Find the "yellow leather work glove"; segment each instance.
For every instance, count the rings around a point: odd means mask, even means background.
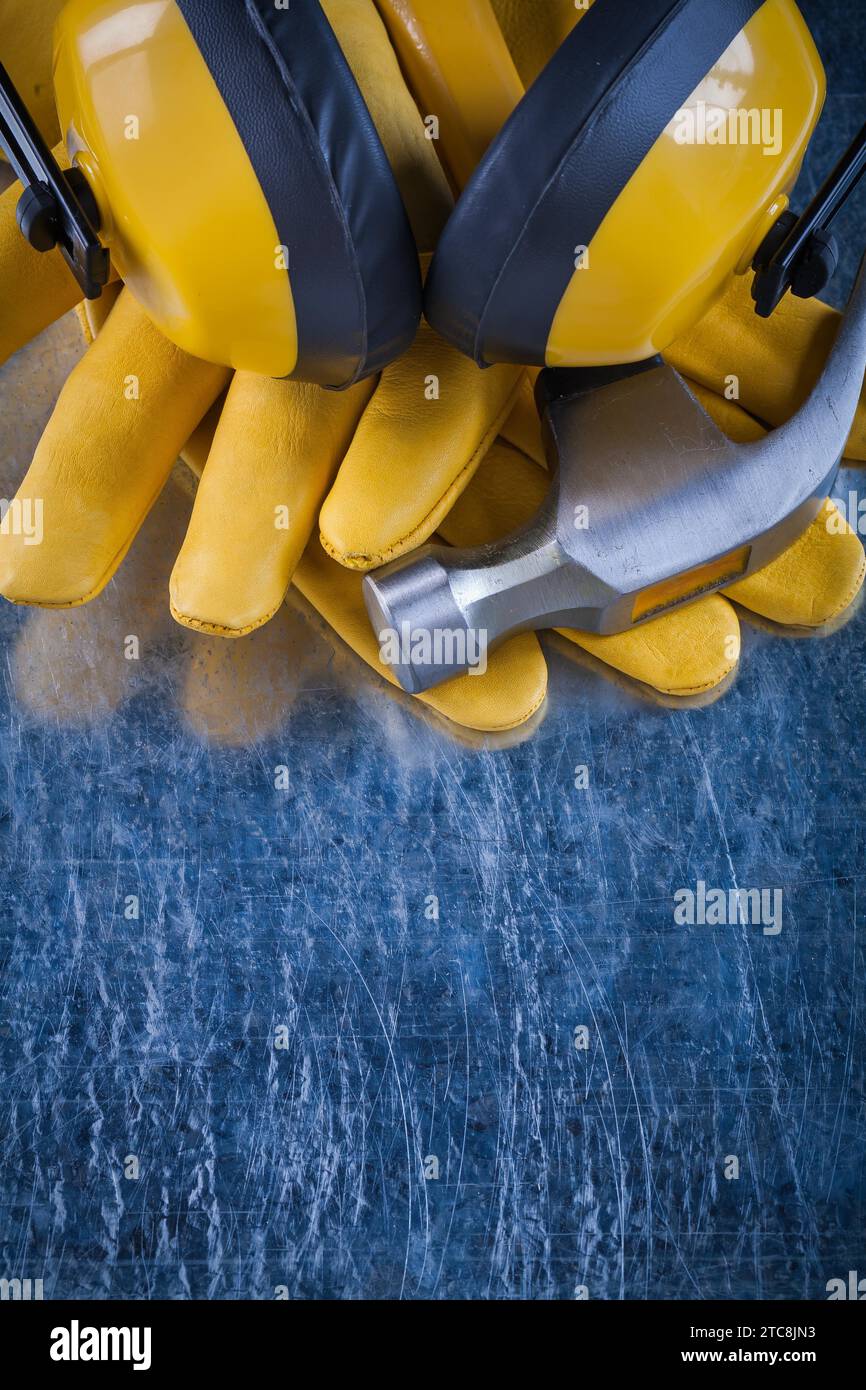
[[[483,375],[422,326],[414,351],[376,382],[366,382],[338,395],[293,382],[273,382],[240,372],[234,377],[188,358],[163,342],[125,292],[96,345],[69,382],[18,496],[19,503],[41,499],[46,513],[45,541],[38,549],[9,534],[0,543],[0,588],[13,601],[61,607],[85,601],[99,593],[118,565],[166,477],[171,458],[217,395],[229,387],[188,535],[171,582],[172,605],[178,620],[203,630],[237,636],[265,622],[281,601],[333,475],[357,433],[356,457],[364,454],[365,418],[392,414],[438,392],[461,403],[459,416],[419,410],[411,442],[415,471],[392,467],[391,524],[377,535],[376,501],[371,498],[363,559],[368,564],[412,548],[432,530],[463,476],[475,466],[510,408],[521,372],[507,367]],[[452,205],[448,187],[371,0],[325,0],[325,5],[376,122],[402,189],[419,241],[433,243]],[[78,293],[59,256],[35,257],[15,232],[15,189],[0,202],[0,285],[8,312],[0,329],[0,358],[5,357],[74,303]],[[165,423],[149,452],[149,402]],[[353,539],[350,525],[334,538],[335,551],[352,553]],[[112,398],[98,409],[94,397],[113,379]],[[176,369],[178,401],[168,402]],[[104,304],[89,311],[102,323]]]
[[[495,447],[480,479],[470,484],[452,521],[449,510],[473,470],[483,444],[457,474],[453,446],[477,397],[479,378],[473,371],[440,391],[438,402],[425,395],[424,380],[440,376],[438,360],[455,366],[453,353],[424,329],[417,348],[387,373],[353,440],[321,515],[321,542],[313,539],[295,572],[295,584],[342,637],[373,667],[391,680],[390,672],[379,664],[377,646],[363,606],[360,579],[333,562],[333,556],[352,569],[366,570],[427,537],[437,524],[446,540],[466,507],[474,521],[467,538],[501,535],[497,507],[485,514],[486,481],[504,451]],[[724,600],[716,598],[617,639],[578,638],[580,644],[625,674],[668,693],[695,695],[719,685],[736,663],[740,645],[736,615]],[[455,64],[455,46],[447,54],[451,64],[447,106],[437,88],[446,56],[424,47],[426,4],[414,3],[410,45],[400,51],[415,86],[426,87],[424,111],[447,111],[461,138],[454,140],[454,125],[442,136],[449,165],[457,183],[471,148],[478,156],[501,120],[504,105],[518,97],[521,85],[496,30],[499,51],[480,48],[477,28],[466,42],[472,63]],[[505,729],[529,717],[543,699],[547,673],[535,638],[525,635],[495,652],[485,677],[462,677],[420,697],[456,721],[475,728]],[[299,420],[305,437],[315,432],[306,427],[322,410],[318,391],[308,391],[306,401],[285,384],[235,378],[232,391],[266,391],[261,416],[270,431],[280,420],[280,404],[292,400],[291,421]],[[214,445],[204,430],[185,455],[203,479],[199,502],[209,484],[216,445],[224,432],[227,461],[237,460],[244,449],[240,414],[222,412]],[[509,478],[506,496],[518,520],[530,514],[543,492],[544,473],[525,458],[518,476]],[[474,89],[466,75],[477,72],[479,50],[487,53],[486,73],[497,100],[478,109],[465,97]],[[215,532],[231,518],[211,508],[202,518],[199,554],[213,564]],[[390,32],[400,45],[399,23],[407,17],[403,0],[380,0],[382,14],[398,21]],[[461,20],[480,27],[492,18],[485,0],[461,11]],[[228,494],[222,488],[213,495],[216,508]],[[432,22],[442,19],[438,2],[431,12]],[[173,605],[177,612],[179,587],[173,583]],[[421,63],[417,73],[408,59]],[[516,416],[511,429],[522,428]]]
[[[377,466],[387,463],[394,479],[389,530],[377,534],[376,498],[371,496],[364,562],[412,547],[429,534],[509,412],[522,373],[508,367],[484,374],[422,327],[415,350],[375,381],[336,395],[302,384],[228,373],[191,358],[165,342],[125,290],[106,318],[112,295],[89,308],[90,327],[103,329],[68,380],[17,500],[44,508],[44,542],[34,547],[12,530],[0,537],[0,589],[12,601],[62,607],[78,605],[98,593],[117,568],[189,435],[191,457],[205,449],[207,466],[171,583],[172,611],[186,626],[236,636],[265,622],[282,599],[335,470],[346,455],[369,465],[369,437],[379,438],[378,422],[402,415],[411,403],[441,394],[450,409],[419,414],[417,431],[404,435],[385,461],[375,452]],[[373,113],[419,235],[437,231],[451,204],[446,182],[373,6],[360,0],[327,0],[326,8]],[[0,298],[11,307],[0,337],[0,357],[6,357],[75,302],[76,289],[58,256],[36,257],[16,233],[14,213],[18,189],[0,198]],[[482,682],[431,694],[426,703],[476,727],[509,727],[523,721],[544,699],[544,664],[534,638],[528,636],[497,655]],[[224,404],[198,429],[199,421],[227,387]],[[412,469],[401,469],[401,456],[411,452]],[[275,510],[285,513],[285,526],[275,526]]]
[[[240,631],[265,619],[284,591],[285,578],[273,559],[299,552],[305,540],[316,486],[312,485],[288,510],[299,521],[271,548],[275,442],[285,456],[327,480],[345,450],[345,437],[353,437],[336,489],[321,517],[326,548],[360,569],[410,548],[447,517],[448,509],[493,435],[500,414],[477,404],[478,379],[490,380],[429,336],[409,368],[410,354],[382,383],[355,434],[344,399],[294,384],[235,377],[217,432],[189,536],[171,587],[175,614],[190,625],[214,631]],[[617,639],[582,639],[582,645],[635,678],[677,695],[708,689],[720,682],[736,662],[738,643],[736,619],[728,604],[716,597]],[[463,677],[424,698],[450,718],[477,728],[508,728],[528,717],[544,698],[545,668],[535,638],[526,635],[494,654],[486,677]],[[375,643],[362,606],[359,579],[330,562],[314,540],[296,576],[299,587],[333,625],[372,665],[377,665]],[[117,372],[136,342],[135,313],[122,302],[106,330],[113,341],[99,366]],[[244,524],[250,488],[265,501],[267,531]],[[230,578],[210,610],[197,601],[209,599],[209,574],[217,582],[226,573]],[[429,401],[424,389],[429,378],[439,376],[439,401]],[[454,365],[454,380],[436,370],[435,352],[442,352],[446,366]],[[278,498],[286,500],[285,472],[277,470]],[[112,517],[112,489],[103,491],[104,514]],[[407,428],[407,407],[418,405],[415,429]],[[263,535],[267,537],[261,567],[255,565]],[[195,364],[179,355],[179,365],[191,372]],[[71,451],[81,456],[80,438],[71,440]],[[126,508],[125,515],[137,530],[134,509]],[[247,594],[252,595],[252,609],[241,609]],[[198,445],[209,436],[205,427],[199,432]],[[398,505],[391,510],[395,479]],[[486,115],[485,137],[494,133]],[[511,98],[520,92],[515,78]],[[109,559],[124,553],[116,546]]]

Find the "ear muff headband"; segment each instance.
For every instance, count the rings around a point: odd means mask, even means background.
[[[359,88],[317,0],[293,0],[286,10],[276,10],[271,0],[178,0],[178,5],[222,95],[270,207],[280,240],[289,250],[289,274],[297,321],[298,365],[292,376],[341,388],[380,369],[410,346],[420,317],[421,291],[417,252],[396,182]]]
[[[544,365],[551,324],[573,273],[575,245],[589,245],[619,195],[678,110],[762,4],[764,0],[598,0],[568,36],[497,137],[459,201],[442,238],[427,281],[426,312],[431,325],[482,366],[497,362]]]

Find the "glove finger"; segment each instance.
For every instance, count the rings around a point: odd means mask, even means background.
[[[523,82],[527,87],[534,81],[555,51],[587,11],[589,7],[572,0],[546,0],[541,4],[527,3],[527,0],[492,0],[493,7],[509,48],[518,67]]]
[[[862,586],[866,572],[866,558],[861,541],[844,519],[833,502],[829,499],[811,526],[782,555],[758,572],[725,588],[724,592],[744,608],[779,624],[806,627],[820,626],[838,617],[853,601]],[[748,442],[762,437],[766,431],[740,407],[695,383],[690,384],[706,410],[727,435],[738,442]]]
[[[83,293],[58,250],[42,254],[34,250],[26,241],[18,229],[16,211],[22,188],[16,181],[0,197],[0,359],[0,364],[80,302]],[[54,150],[55,157],[67,168],[69,162],[62,144]]]
[[[775,427],[791,417],[812,390],[825,363],[842,318],[838,312],[817,300],[803,300],[787,294],[769,320],[755,315],[748,276],[735,277],[721,300],[704,316],[695,329],[672,344],[664,356],[678,370],[723,399],[731,377],[736,378],[741,405],[755,417]],[[866,460],[866,397],[861,400],[845,453],[851,459]]]
[[[547,667],[535,634],[525,633],[512,639],[490,654],[485,674],[462,675],[414,698],[459,726],[483,732],[502,732],[519,727],[530,719],[544,702],[547,686]],[[379,660],[379,650],[362,598],[362,577],[345,569],[325,554],[316,538],[312,539],[295,573],[294,584],[337,633],[370,666],[393,685],[397,685],[389,668]]]
[[[818,627],[836,619],[853,603],[866,578],[866,555],[861,542],[831,499],[827,499],[819,515],[806,532],[768,566],[749,577],[726,587],[724,592],[744,608],[775,623],[798,627]]]
[[[707,693],[721,686],[738,664],[741,646],[739,623],[734,607],[717,593],[617,635],[600,636],[571,629],[557,629],[563,635],[613,669],[668,696],[685,698]]]
[[[293,573],[311,535],[322,500],[345,453],[375,383],[363,382],[344,392],[327,392],[316,386],[236,372],[225,399],[195,499],[190,524],[170,580],[171,613],[181,625],[223,636],[241,636],[268,622],[284,599]]]
[[[419,251],[432,251],[453,207],[453,201],[447,180],[412,95],[406,87],[394,49],[372,0],[322,0],[323,8],[361,91],[397,182]]]
[[[740,648],[739,624],[733,607],[720,596],[714,595],[618,635],[601,637],[571,629],[561,629],[563,635],[616,670],[667,695],[688,696],[706,692],[722,684],[737,664]],[[498,442],[489,452],[472,483],[438,530],[447,542],[460,547],[491,543],[526,523],[539,508],[549,485],[549,478],[540,468],[509,445]]]
[[[180,453],[180,457],[192,473],[196,481],[200,479],[212,445],[227,393],[223,391],[196,426]],[[91,345],[102,330],[114,305],[125,287],[119,279],[109,284],[98,301],[85,301],[76,310],[86,345]],[[196,488],[191,485],[189,489],[189,498],[194,499]]]
[[[383,373],[320,515],[321,542],[326,552],[348,568],[367,570],[406,553],[428,539],[466,486],[512,408],[522,375],[520,368],[497,366],[484,371],[439,338],[427,325],[422,325],[412,349]]]
[[[119,299],[104,328],[69,377],[13,505],[23,515],[42,519],[42,542],[34,544],[31,536],[9,532],[0,535],[0,591],[13,602],[65,607],[85,602],[100,592],[121,561],[163,485],[184,442],[224,385],[229,374],[223,369],[188,356],[168,342],[150,322],[127,291]]]
[[[489,0],[463,0],[458,23],[443,21],[441,0],[379,0],[375,0],[421,111],[435,113],[438,120],[437,151],[449,170],[454,188],[464,188],[477,164],[522,97],[524,88]]]

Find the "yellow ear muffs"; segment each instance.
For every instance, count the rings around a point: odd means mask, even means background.
[[[420,317],[421,289],[417,253],[400,194],[371,116],[319,0],[298,0],[278,9],[271,0],[158,0],[144,5],[123,0],[70,0],[58,21],[54,80],[62,128],[72,161],[84,174],[98,204],[102,236],[121,275],[163,333],[189,353],[236,368],[343,388],[381,368],[410,345]]]
[[[824,100],[824,75],[817,52],[793,0],[596,0],[517,107],[467,186],[445,230],[427,282],[425,309],[432,326],[482,365],[503,361],[552,366],[612,365],[643,360],[660,351],[701,317],[736,269],[747,270],[753,255],[783,211]]]

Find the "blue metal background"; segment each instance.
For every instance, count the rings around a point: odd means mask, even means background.
[[[862,863],[865,837],[861,759],[866,697],[863,609],[833,637],[800,638],[748,627],[739,676],[723,699],[704,708],[657,705],[550,641],[550,708],[531,738],[507,749],[458,742],[363,670],[299,601],[248,642],[226,646],[175,628],[165,611],[166,578],[189,504],[169,487],[119,577],[96,605],[65,615],[0,609],[4,664],[0,734],[3,770],[0,970],[0,1277],[44,1278],[46,1297],[272,1298],[280,1285],[293,1297],[571,1298],[582,1284],[592,1298],[822,1298],[828,1278],[866,1271]],[[806,193],[865,117],[866,16],[860,3],[803,1],[829,68],[831,97],[804,181]],[[77,346],[65,324],[0,373],[3,495],[9,496]],[[674,926],[672,892],[701,878],[712,885],[784,888],[784,930]],[[863,194],[844,219],[849,274],[864,232]],[[140,635],[141,660],[124,660],[123,638]],[[740,1180],[724,1180],[725,1156],[739,1156]],[[589,765],[590,788],[574,789],[576,765]],[[866,474],[855,472],[840,483],[866,494]],[[123,1176],[126,1156],[139,1156],[139,1180]],[[576,1026],[589,1028],[589,1051],[574,1048]],[[424,1179],[426,1157],[439,1159],[439,1179]],[[140,898],[139,920],[124,916],[130,894]],[[429,894],[439,897],[439,920],[424,915]],[[288,767],[288,790],[273,786],[279,765]]]

